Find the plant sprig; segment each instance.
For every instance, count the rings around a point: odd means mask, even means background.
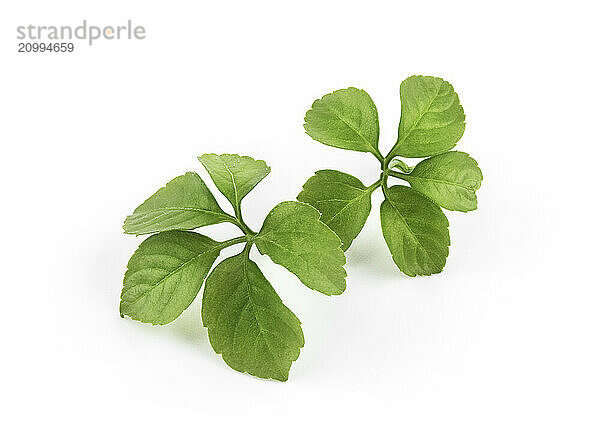
[[[297,199],[313,206],[322,214],[322,220],[342,239],[343,249],[347,250],[362,229],[371,210],[371,195],[378,188],[382,188],[384,200],[380,208],[381,223],[383,235],[397,267],[408,276],[429,275],[441,272],[445,265],[450,243],[448,221],[441,208],[465,212],[477,209],[476,190],[480,187],[483,176],[476,161],[463,152],[451,151],[463,135],[465,128],[465,113],[451,84],[437,77],[413,76],[404,80],[400,85],[401,113],[397,141],[385,157],[379,149],[379,126],[377,109],[368,93],[361,89],[351,88],[337,90],[315,101],[305,117],[306,133],[318,142],[337,148],[371,153],[380,162],[381,174],[377,181],[368,187],[352,175],[336,170],[319,170],[304,185]],[[399,158],[426,158],[412,168]],[[387,186],[390,178],[404,180],[411,187],[400,185]]]
[[[380,208],[383,235],[398,269],[410,276],[440,273],[445,265],[450,243],[448,221],[441,208],[465,212],[477,209],[476,190],[481,186],[482,174],[475,160],[465,153],[451,150],[462,136],[465,128],[464,111],[452,86],[441,78],[414,76],[403,81],[400,88],[402,113],[396,142],[385,157],[379,149],[379,125],[376,107],[366,91],[354,88],[335,91],[315,101],[305,117],[305,130],[312,138],[332,147],[372,153],[381,166],[380,176],[368,187],[352,175],[336,170],[319,170],[305,184],[296,201],[281,202],[271,210],[258,231],[251,230],[242,217],[242,201],[271,171],[265,162],[233,154],[203,154],[199,159],[217,188],[232,205],[233,215],[222,209],[200,176],[192,171],[175,178],[140,205],[124,222],[124,233],[138,235],[153,234],[142,242],[129,261],[121,295],[120,314],[136,320],[157,325],[173,322],[191,304],[205,281],[202,305],[202,319],[212,347],[232,369],[260,377],[285,381],[304,344],[304,337],[298,318],[288,309],[250,256],[252,246],[292,272],[308,287],[327,295],[341,294],[346,288],[345,252],[361,231],[371,211],[371,195],[380,187],[385,198]],[[225,222],[238,226],[242,235],[219,242],[192,230],[205,226]],[[222,250],[238,244],[244,244],[242,252],[223,260],[210,271]],[[413,167],[400,158],[425,158]],[[388,179],[400,179],[410,184],[388,186]]]
[[[341,248],[341,242],[335,233],[320,220],[320,213],[309,205],[295,201],[286,201],[275,206],[266,217],[260,230],[255,233],[242,218],[242,199],[271,172],[265,162],[233,154],[204,154],[199,159],[218,189],[232,205],[233,215],[222,209],[200,176],[192,171],[175,178],[145,201],[124,222],[124,232],[133,235],[153,234],[142,242],[129,261],[121,294],[120,313],[135,320],[162,326],[178,318],[193,301],[206,280],[202,305],[202,322],[207,329],[211,346],[233,369],[260,377],[284,381],[288,379],[291,363],[297,359],[304,344],[304,337],[298,318],[286,307],[259,268],[249,257],[252,246],[293,273],[308,287],[327,295],[341,294],[346,288],[345,256]],[[240,229],[243,235],[219,242],[191,230],[223,222],[232,223]],[[210,271],[221,252],[232,245],[245,244],[241,253],[225,259]]]

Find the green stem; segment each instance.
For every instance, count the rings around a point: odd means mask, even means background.
[[[382,172],[380,178],[382,188],[384,195],[384,196],[387,200],[388,197],[388,193],[387,178],[391,171],[388,168],[390,162],[393,158],[393,156],[388,155],[388,157],[386,157],[382,163]]]
[[[233,224],[237,226],[246,236],[253,236],[257,234],[244,222],[241,212],[241,208],[239,206],[234,207],[234,211],[235,217],[228,214],[228,221]]]
[[[387,200],[388,196],[389,198],[388,191],[387,181],[389,170],[384,170],[381,175],[381,184],[384,196]]]
[[[239,223],[238,225],[243,232],[247,235],[252,235],[252,236],[256,235],[256,231],[255,233],[244,221],[241,213],[241,209],[235,208],[236,218]]]
[[[398,155],[398,154],[394,152],[396,147],[400,142],[400,138],[398,137],[397,141],[394,144],[386,156],[385,159],[386,166],[394,157]]]
[[[381,186],[382,183],[381,176],[378,180],[369,186],[368,186],[366,190],[371,193],[376,189]]]
[[[222,249],[241,243],[246,242],[248,243],[249,239],[247,235],[236,237],[235,238],[221,242],[219,242],[219,248]]]
[[[379,162],[383,165],[385,160],[383,156],[379,151],[380,150],[376,149],[372,151],[369,151],[377,158]]]
[[[389,170],[391,171],[388,171],[388,175],[407,181],[409,181],[405,178],[410,176],[409,174],[401,173],[402,172],[393,171]]]
[[[243,253],[245,254],[246,258],[249,258],[250,251],[252,247],[253,243],[249,241],[250,242],[247,242],[244,248]]]

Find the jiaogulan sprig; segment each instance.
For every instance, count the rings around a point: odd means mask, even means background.
[[[306,133],[318,142],[337,148],[371,153],[381,165],[381,175],[371,186],[366,186],[354,176],[337,170],[319,170],[304,185],[297,200],[310,204],[321,212],[323,220],[340,238],[346,251],[362,229],[371,210],[371,194],[380,187],[385,195],[380,210],[383,235],[397,267],[408,276],[429,275],[441,272],[445,265],[450,245],[448,221],[441,208],[465,212],[477,209],[476,190],[480,187],[483,177],[476,161],[464,152],[451,151],[463,135],[465,128],[465,115],[457,94],[449,83],[440,78],[423,76],[412,76],[403,81],[400,86],[401,114],[397,141],[386,156],[379,150],[379,126],[377,109],[370,96],[362,89],[352,88],[337,90],[315,101],[305,117]],[[414,167],[410,167],[401,158],[425,158]],[[389,178],[403,180],[411,186],[389,184]]]
[[[175,178],[140,205],[124,222],[124,232],[135,235],[154,234],[143,241],[129,261],[121,294],[120,313],[132,319],[157,325],[167,324],[179,317],[193,301],[206,280],[202,304],[202,322],[207,329],[211,346],[233,369],[260,377],[286,381],[292,362],[297,359],[304,344],[304,336],[298,319],[284,304],[256,264],[250,259],[250,249],[254,245],[264,254],[293,273],[308,287],[327,295],[341,294],[346,288],[345,256],[341,248],[341,242],[335,233],[321,221],[319,212],[309,205],[295,201],[286,201],[275,206],[266,217],[260,230],[256,233],[243,221],[241,204],[243,198],[271,171],[265,162],[233,154],[205,154],[198,158],[208,172],[216,186],[232,205],[233,214],[223,211],[199,174],[190,172]],[[223,222],[233,223],[243,235],[219,242],[191,230]],[[209,272],[222,251],[229,247],[240,243],[245,245],[241,253],[225,259]]]

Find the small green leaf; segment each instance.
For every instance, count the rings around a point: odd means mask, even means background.
[[[408,276],[429,275],[441,272],[444,266],[448,255],[450,242],[448,227],[448,220],[440,208],[426,197],[406,186],[393,186],[386,191],[386,198],[381,206],[381,222],[384,238],[392,254],[393,259],[400,270]]]
[[[343,149],[375,153],[379,158],[381,155],[378,150],[379,128],[377,109],[370,96],[363,90],[355,88],[348,88],[335,91],[322,97],[314,102],[311,108],[306,114],[304,127],[308,135],[315,140],[327,145]]]
[[[291,363],[297,359],[304,344],[304,336],[298,319],[284,304],[258,267],[243,251],[241,254],[231,257],[218,264],[207,279],[203,297],[202,310],[202,319],[204,326],[208,328],[209,340],[216,353],[221,354],[225,362],[235,370],[263,378],[270,378],[282,381],[287,381]]]
[[[392,155],[399,155],[405,157],[425,157],[441,153],[452,149],[463,135],[465,127],[465,118],[464,111],[452,86],[447,82],[440,78],[425,76],[412,76],[403,81],[400,87],[401,107],[401,118],[398,133],[398,139],[392,151]]]
[[[416,165],[411,174],[402,177],[410,183],[412,188],[424,194],[438,204],[446,209],[466,212],[477,209],[477,198],[475,192],[480,187],[483,177],[476,161],[464,152],[453,151],[425,159]]]
[[[241,200],[262,180],[269,174],[270,168],[263,160],[256,160],[250,157],[233,154],[224,154],[220,155],[212,154],[204,154],[198,158],[210,175],[213,181],[221,193],[227,198],[234,208],[239,209]]]
[[[189,172],[184,175],[175,178],[164,187],[160,189],[136,209],[133,214],[126,218],[123,228],[126,234],[144,234],[176,230],[187,230],[231,220],[231,217],[224,213],[199,175],[193,172]]]
[[[405,173],[409,173],[415,168],[409,166],[404,162],[401,160],[397,158],[393,158],[388,165],[389,169],[398,169],[403,172]]]
[[[142,242],[129,261],[127,270],[125,274],[120,306],[120,314],[142,322],[163,325],[175,320],[192,302],[198,293],[207,274],[220,252],[220,244],[207,237],[194,232],[172,231],[153,235]]]
[[[373,190],[364,186],[361,181],[351,175],[335,170],[322,170],[317,172],[304,184],[303,189],[296,199],[309,204],[321,212],[321,220],[335,232],[342,241],[342,249],[346,251],[362,229],[371,210],[371,194]]]
[[[255,243],[261,253],[269,256],[274,262],[283,266],[293,273],[308,287],[327,295],[337,295],[342,293],[346,288],[345,278],[347,274],[343,267],[346,261],[345,255],[341,248],[341,242],[337,235],[319,219],[321,214],[314,208],[301,202],[288,201],[279,204],[272,209],[265,219],[262,227],[255,239]]]

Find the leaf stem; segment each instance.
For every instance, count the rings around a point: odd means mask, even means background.
[[[381,175],[380,181],[381,179],[381,185],[384,196],[387,200],[388,196],[388,190],[387,181],[389,170],[384,170]]]
[[[220,249],[224,249],[233,245],[249,241],[249,239],[247,235],[236,237],[235,238],[221,242],[219,242],[219,247]]]
[[[245,258],[249,258],[250,251],[252,247],[253,243],[249,241],[250,242],[247,242],[244,248],[242,253],[247,257]]]
[[[388,175],[407,181],[409,181],[405,178],[411,175],[403,173],[400,172],[388,170]]]
[[[384,160],[382,163],[382,172],[380,178],[382,190],[385,198],[387,199],[388,197],[388,192],[387,181],[388,175],[393,171],[390,171],[388,167],[390,163],[394,156],[388,155]],[[390,153],[391,155],[391,150]]]
[[[241,215],[241,212],[237,217],[237,218],[239,222],[239,226],[246,235],[252,235],[252,236],[256,235],[256,231],[255,233],[244,221]]]
[[[385,159],[381,153],[378,149],[374,149],[376,150],[370,151],[377,159],[382,165],[383,166]]]
[[[378,180],[369,186],[368,186],[366,190],[371,193],[376,189],[381,186],[382,183],[381,176]]]
[[[240,204],[234,207],[235,216],[231,216],[231,222],[240,228],[245,235],[249,236],[255,236],[256,234],[244,221],[242,217]]]

